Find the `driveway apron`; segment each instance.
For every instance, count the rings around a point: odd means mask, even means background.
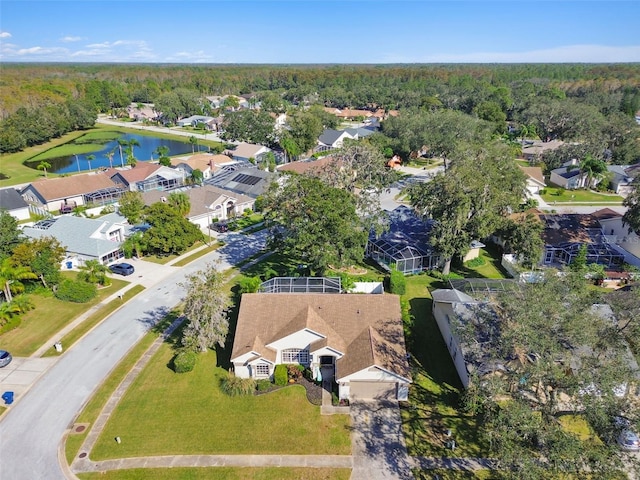
[[[379,401],[371,402],[357,401],[351,403],[350,409],[352,424],[352,445],[353,467],[351,480],[365,480],[414,479],[411,470],[411,460],[408,456],[402,430],[402,425],[400,412],[396,401]]]

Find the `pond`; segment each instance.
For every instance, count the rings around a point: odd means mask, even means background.
[[[186,142],[158,138],[144,135],[128,134],[121,134],[115,139],[110,139],[100,143],[102,148],[97,151],[68,155],[45,159],[52,166],[46,170],[55,173],[71,173],[92,170],[103,167],[117,167],[126,165],[126,146],[120,147],[118,140],[128,141],[135,140],[140,144],[133,147],[133,154],[138,161],[148,161],[160,157],[155,152],[158,147],[165,146],[169,149],[169,155],[191,154],[194,148],[188,141],[188,137],[185,137]],[[28,167],[37,168],[40,160],[25,163]],[[81,136],[75,142],[80,144],[84,143]],[[206,147],[196,146],[201,150]],[[94,159],[88,159],[92,154]]]

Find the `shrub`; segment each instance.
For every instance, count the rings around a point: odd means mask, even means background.
[[[267,391],[272,388],[272,384],[269,380],[263,379],[256,381],[256,387],[257,391],[262,392]]]
[[[396,270],[392,270],[389,280],[390,292],[393,294],[401,295],[405,294],[406,290],[406,279],[404,275],[400,272]]]
[[[256,388],[256,383],[254,379],[250,378],[241,378],[231,374],[224,377],[221,381],[221,390],[226,394],[230,396],[240,396],[253,394]]]
[[[259,277],[244,277],[238,282],[240,293],[256,293],[260,287],[261,281]]]
[[[540,195],[546,195],[547,193],[547,189],[541,189],[539,192]]]
[[[95,285],[81,281],[77,281],[66,279],[59,284],[54,296],[63,301],[78,303],[85,303],[94,298],[97,294],[97,289]]]
[[[486,262],[484,258],[482,257],[477,257],[465,263],[465,266],[469,268],[475,268],[484,265]]]
[[[21,320],[20,316],[16,315],[16,316],[11,317],[5,324],[0,327],[0,334],[2,334],[14,329],[20,326],[21,322]]]
[[[274,383],[279,386],[283,386],[287,385],[288,381],[288,373],[287,366],[283,364],[279,364],[275,366],[274,375]]]
[[[193,370],[196,364],[198,355],[195,351],[191,350],[182,350],[174,357],[173,362],[173,370],[177,373],[185,373],[189,372]]]
[[[303,370],[304,372],[304,367],[300,365],[291,364],[287,364],[289,365],[286,365],[287,369],[287,373],[288,379],[292,379],[295,380],[299,379],[302,375]],[[299,367],[303,367],[300,370]]]

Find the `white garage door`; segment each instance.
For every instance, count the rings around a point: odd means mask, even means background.
[[[396,399],[396,383],[383,382],[350,381],[350,396],[352,400],[363,399],[361,400],[384,399]]]

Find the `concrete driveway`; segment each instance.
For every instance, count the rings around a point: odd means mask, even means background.
[[[20,357],[14,357],[12,362],[7,366],[0,369],[0,392],[14,391],[14,400],[23,395],[40,376],[45,372],[57,361],[57,357],[36,358]]]
[[[351,476],[351,480],[358,480],[365,479],[369,480],[410,479],[414,478],[411,472],[412,461],[408,455],[402,429],[402,422],[397,402],[391,401],[373,401],[369,402],[360,401],[351,403],[350,409],[352,428],[351,438],[352,442],[353,470]]]

